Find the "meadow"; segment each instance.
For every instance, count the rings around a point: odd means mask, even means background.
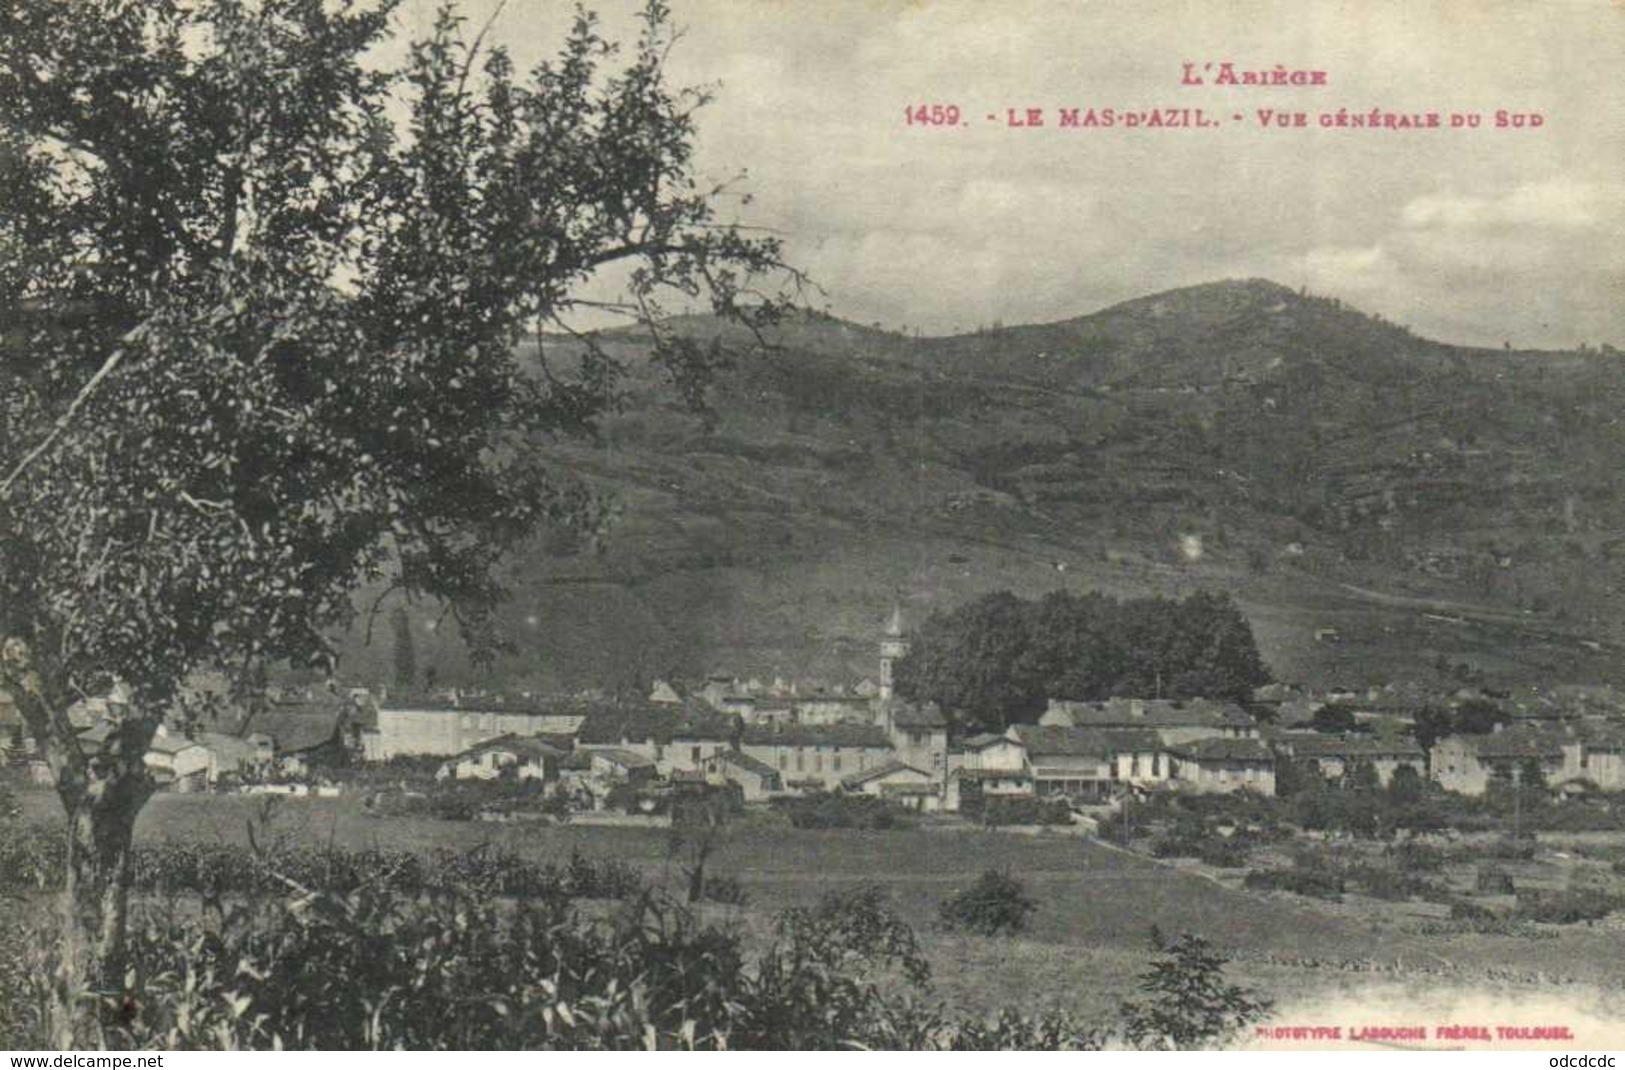
[[[1191,931],[1232,955],[1229,976],[1278,999],[1314,1000],[1378,986],[1398,1000],[1448,987],[1502,993],[1513,999],[1555,995],[1588,1004],[1625,985],[1618,931],[1588,926],[1552,927],[1536,937],[1487,933],[1429,931],[1422,920],[1391,904],[1321,904],[1292,895],[1252,893],[1220,882],[1207,870],[1149,859],[1085,837],[1058,832],[1031,834],[936,827],[881,831],[794,829],[767,815],[751,814],[730,824],[708,872],[737,879],[748,897],[744,904],[703,908],[755,942],[770,940],[773,918],[788,907],[811,906],[823,893],[868,884],[880,887],[891,906],[917,930],[939,996],[957,1011],[980,1014],[1018,1001],[1027,1011],[1058,1009],[1094,1018],[1111,1012],[1145,967],[1153,926],[1166,935]],[[142,814],[137,839],[247,844],[250,823],[258,823],[261,836],[304,845],[423,852],[490,845],[538,862],[565,863],[573,852],[627,861],[654,883],[678,890],[682,879],[663,828],[449,822],[417,817],[373,817],[354,798],[281,800],[264,823],[264,800],[242,796],[159,795]],[[1021,935],[989,937],[944,931],[936,923],[938,904],[991,867],[1017,875],[1040,905]],[[58,812],[50,793],[22,793],[25,819],[50,819]]]

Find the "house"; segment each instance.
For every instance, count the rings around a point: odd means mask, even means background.
[[[349,729],[352,707],[348,702],[336,699],[279,698],[243,709],[229,711],[218,723],[216,730],[244,741],[253,748],[255,762],[264,767],[274,766],[283,773],[301,775],[319,768],[343,767],[350,764],[352,753]]]
[[[679,705],[684,702],[684,698],[674,685],[663,679],[657,679],[652,686],[647,699],[650,703],[669,705]]]
[[[698,706],[674,707],[668,705],[642,704],[596,707],[587,714],[574,733],[578,746],[590,750],[609,748],[629,751],[641,755],[652,763],[659,775],[668,776],[678,770],[692,772],[701,769],[704,759],[734,748],[740,730],[737,718]]]
[[[885,730],[900,761],[932,773],[941,783],[947,773],[947,719],[935,702],[916,703],[894,698],[885,702],[882,709]]]
[[[484,742],[442,764],[437,773],[437,779],[471,779],[492,780],[508,774],[518,780],[533,779],[550,782],[558,780],[560,764],[571,749],[534,737],[508,735]]]
[[[1614,722],[1595,725],[1581,725],[1576,736],[1563,744],[1564,759],[1562,777],[1565,782],[1588,782],[1605,791],[1625,790],[1625,725]]]
[[[1183,700],[1114,699],[1103,702],[1085,702],[1051,699],[1046,710],[1039,720],[1038,725],[1103,729],[1149,729],[1155,731],[1164,744],[1176,744],[1204,738],[1251,738],[1257,736],[1257,725],[1253,718],[1236,703],[1195,698]]]
[[[1457,734],[1440,739],[1429,752],[1431,777],[1444,789],[1467,795],[1484,795],[1493,781],[1509,783],[1522,777],[1523,770],[1533,763],[1549,783],[1561,781],[1565,773],[1565,748],[1575,741],[1576,735],[1562,729],[1530,724],[1519,724],[1501,731],[1480,735]]]
[[[498,697],[455,695],[451,697],[393,696],[376,707],[377,742],[367,741],[366,750],[369,760],[386,760],[401,755],[456,756],[485,741],[503,736],[572,735],[593,708],[593,704],[572,699],[543,702],[530,701],[510,702]]]
[[[917,768],[896,758],[879,765],[843,778],[840,785],[844,792],[866,794],[889,798],[913,809],[935,810],[941,807],[941,793],[938,780],[931,772]]]
[[[624,749],[608,747],[586,751],[590,774],[604,782],[623,782],[635,785],[647,783],[655,778],[656,770],[654,761],[641,754]]]
[[[1275,794],[1275,760],[1273,752],[1262,740],[1250,737],[1208,737],[1170,745],[1168,749],[1172,778],[1177,785],[1202,792],[1227,792],[1249,790],[1268,795]]]
[[[802,724],[874,723],[876,719],[875,704],[872,699],[857,695],[830,694],[797,697],[792,707],[792,719]]]
[[[208,780],[211,784],[219,782],[224,775],[238,777],[257,774],[263,771],[262,764],[266,766],[274,759],[274,750],[268,748],[263,754],[261,747],[238,736],[216,731],[201,731],[196,738],[209,754]]]
[[[981,771],[1025,772],[1027,768],[1027,751],[1018,733],[1012,728],[1001,734],[983,733],[967,737],[960,742],[950,762],[953,767]]]
[[[1103,729],[1040,724],[1012,726],[1013,737],[1023,746],[1035,794],[1105,799],[1123,785],[1160,782],[1168,777],[1161,738],[1151,729]]]
[[[697,707],[684,709],[670,727],[669,743],[657,765],[661,774],[669,776],[677,771],[698,771],[704,769],[705,758],[718,756],[736,749],[741,723],[738,718]]]
[[[1034,790],[1025,747],[1012,729],[1002,734],[982,733],[965,738],[951,748],[948,758],[949,771],[944,794],[944,809],[958,811],[967,797],[994,795],[1032,795]]]
[[[731,750],[705,757],[703,767],[706,773],[737,785],[741,790],[743,801],[748,803],[761,801],[784,790],[783,779],[777,770],[745,753]]]
[[[742,729],[739,750],[780,773],[788,787],[792,783],[813,784],[828,790],[834,788],[844,777],[882,765],[896,756],[886,732],[880,726],[855,724],[810,725],[780,724],[745,724]]]
[[[188,738],[182,733],[160,723],[147,748],[143,761],[152,779],[163,789],[180,792],[204,790],[209,780],[210,757],[208,750],[196,741]],[[119,721],[107,718],[78,733],[80,745],[88,754],[100,751],[119,730]]]
[[[1285,733],[1278,737],[1278,748],[1329,779],[1344,776],[1359,763],[1372,765],[1381,786],[1387,787],[1398,767],[1407,766],[1423,777],[1427,775],[1427,756],[1423,748],[1412,739],[1382,739],[1358,737],[1343,737],[1305,733]]]

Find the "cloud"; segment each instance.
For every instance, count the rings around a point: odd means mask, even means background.
[[[1413,228],[1530,228],[1570,230],[1590,227],[1610,218],[1617,222],[1625,205],[1625,186],[1558,177],[1535,183],[1526,183],[1497,196],[1466,196],[1451,194],[1428,194],[1414,198],[1403,208],[1402,222]]]

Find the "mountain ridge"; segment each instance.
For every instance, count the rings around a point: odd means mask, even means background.
[[[603,553],[552,558],[539,549],[514,563],[515,601],[504,611],[519,652],[500,661],[491,680],[508,687],[632,686],[658,675],[694,676],[727,664],[744,673],[855,679],[872,671],[872,641],[894,597],[917,615],[1001,586],[1029,595],[1060,587],[1138,594],[1227,589],[1249,610],[1277,676],[1337,683],[1400,677],[1495,684],[1611,679],[1620,623],[1612,605],[1625,555],[1619,488],[1621,382],[1611,354],[1499,350],[1438,343],[1338,301],[1254,279],[1221,281],[1134,298],[1070,320],[919,339],[809,311],[776,331],[779,352],[738,362],[712,384],[713,420],[697,420],[648,368],[646,345],[630,332],[604,332],[604,345],[631,368],[625,411],[605,421],[598,441],[557,447],[558,462],[620,505]],[[1446,624],[1354,592],[1485,607],[1482,623]],[[480,682],[449,643],[428,642],[441,679]],[[387,676],[387,652],[350,645],[346,672]],[[673,329],[743,342],[743,332],[690,316]],[[549,338],[549,357],[569,358],[572,342]]]

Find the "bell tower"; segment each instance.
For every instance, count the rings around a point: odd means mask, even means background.
[[[879,698],[886,700],[893,697],[894,667],[896,662],[908,654],[910,645],[900,604],[895,603],[883,633],[880,644],[880,669]]]

